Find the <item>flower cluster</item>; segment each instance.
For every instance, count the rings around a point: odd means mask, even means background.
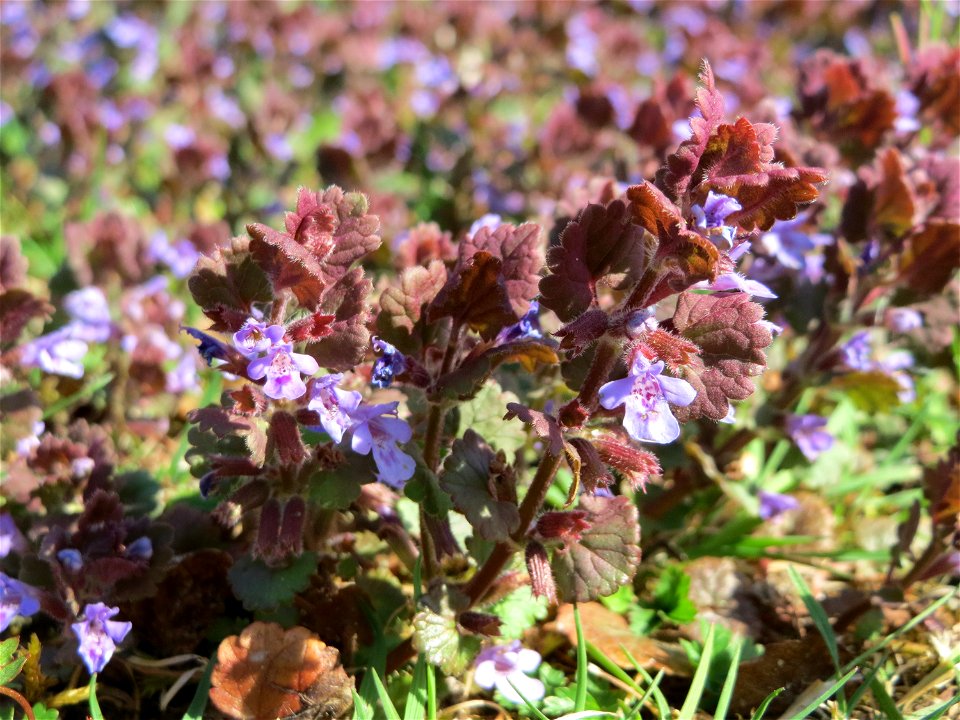
[[[296,400],[305,394],[307,390],[306,385],[301,377],[301,373],[309,377],[319,372],[319,366],[314,358],[308,355],[294,352],[292,343],[284,341],[284,328],[279,325],[269,325],[250,317],[233,337],[235,346],[250,361],[247,367],[248,376],[254,380],[267,379],[262,389],[267,396],[276,400]]]

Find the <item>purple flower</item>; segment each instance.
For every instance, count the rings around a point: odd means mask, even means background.
[[[26,539],[16,525],[12,517],[9,513],[0,513],[0,559],[8,556],[11,552],[22,553],[29,547]]]
[[[413,476],[416,465],[414,459],[402,451],[398,445],[408,443],[412,436],[412,431],[407,422],[396,417],[398,402],[359,406],[352,414],[353,420],[351,446],[355,452],[365,455],[372,451],[374,460],[378,468],[378,480],[395,488],[400,488]]]
[[[911,308],[901,307],[893,307],[887,309],[884,315],[884,323],[888,329],[894,332],[901,333],[906,333],[919,328],[923,326],[923,317],[919,312]]]
[[[799,501],[792,496],[783,494],[761,491],[759,494],[759,516],[764,520],[769,520],[785,512],[799,508]]]
[[[406,357],[392,345],[375,335],[372,339],[373,350],[379,355],[373,366],[371,376],[371,383],[375,388],[382,389],[390,386],[395,376],[403,373],[406,369]]]
[[[29,457],[40,444],[39,436],[45,431],[45,422],[37,420],[33,423],[30,434],[18,439],[16,443],[16,454],[22,457]]]
[[[827,423],[826,419],[816,415],[809,414],[805,415],[789,415],[786,422],[786,431],[807,459],[812,462],[816,460],[819,455],[828,450],[833,446],[835,438],[825,428]]]
[[[169,268],[173,275],[178,278],[183,278],[190,274],[201,254],[188,239],[180,239],[175,243],[171,244],[164,231],[159,230],[151,236],[147,252],[148,258]]]
[[[185,326],[181,326],[181,331],[187,333],[194,338],[201,342],[197,349],[201,356],[206,362],[208,366],[212,365],[214,360],[225,361],[228,356],[228,346],[215,337],[194,328]]]
[[[153,554],[152,540],[146,536],[142,536],[131,543],[126,547],[125,554],[129,559],[149,561]]]
[[[132,623],[108,620],[119,613],[119,608],[111,608],[102,603],[86,604],[84,611],[84,619],[70,626],[80,642],[78,653],[91,674],[101,672],[111,658],[116,648],[116,644],[121,642],[132,629]]]
[[[501,330],[497,338],[497,344],[501,344],[521,340],[536,340],[544,338],[539,323],[539,311],[540,307],[538,302],[535,300],[531,302],[529,310],[520,319],[517,323]]]
[[[328,375],[314,379],[311,385],[311,397],[307,406],[311,410],[317,412],[320,418],[322,428],[331,438],[336,443],[340,443],[345,433],[351,426],[353,422],[351,415],[359,406],[361,399],[360,393],[355,391],[344,391],[337,387],[343,377],[340,373]]]
[[[81,360],[86,356],[88,349],[87,343],[73,336],[74,327],[67,325],[51,333],[37,338],[23,346],[21,350],[21,364],[27,367],[38,367],[47,373],[75,378],[83,378],[84,370]]]
[[[56,553],[57,560],[72,573],[77,573],[83,568],[83,559],[79,550],[72,548],[65,548]]]
[[[172,369],[166,372],[165,377],[165,390],[170,393],[178,394],[192,390],[198,387],[197,366],[193,354],[183,354]]]
[[[708,231],[707,234],[720,249],[730,250],[735,240],[737,231],[735,227],[724,224],[728,216],[742,209],[740,203],[734,198],[709,191],[703,206],[694,205],[691,209],[697,228]],[[719,235],[723,242],[717,243],[713,237]]]
[[[279,133],[271,133],[264,139],[264,146],[270,155],[276,159],[283,162],[289,162],[293,156],[293,151],[288,141],[284,135]]]
[[[720,274],[716,280],[711,283],[704,281],[695,284],[693,288],[701,288],[717,292],[724,292],[729,291],[742,292],[755,297],[773,299],[777,298],[776,294],[767,286],[755,280],[749,279],[738,273],[732,273]]]
[[[918,131],[921,125],[917,118],[917,114],[920,109],[920,102],[918,98],[908,90],[902,89],[897,92],[896,96],[895,109],[898,117],[894,120],[894,129],[899,134],[907,134]]]
[[[621,405],[626,405],[623,423],[626,430],[635,440],[663,444],[672,442],[680,436],[679,424],[670,409],[669,404],[686,407],[696,398],[696,390],[685,380],[662,375],[665,364],[661,361],[653,364],[641,353],[636,353],[630,369],[630,374],[625,378],[607,383],[600,388],[599,394],[600,404],[607,409],[613,409]]]
[[[309,377],[319,371],[319,366],[315,359],[308,355],[292,352],[292,343],[280,343],[271,347],[265,356],[253,360],[247,367],[248,376],[255,381],[266,377],[266,382],[263,387],[264,393],[275,400],[287,399],[294,400],[306,394],[306,385],[299,374],[303,373]]]
[[[40,604],[35,594],[34,588],[4,574],[0,571],[0,632],[6,631],[15,616],[31,616],[40,610]]]
[[[275,345],[281,343],[284,333],[284,328],[280,325],[269,325],[250,317],[233,336],[234,346],[245,356],[250,358],[268,351]]]
[[[87,287],[67,294],[63,301],[64,307],[73,320],[67,327],[71,327],[71,334],[73,338],[89,342],[105,342],[111,334],[111,324],[109,306],[102,290],[96,287]]]
[[[868,331],[860,331],[854,335],[840,347],[842,363],[847,370],[867,372],[875,368],[875,364],[872,358],[872,350]]]
[[[521,647],[520,641],[516,640],[507,645],[495,646],[482,650],[475,660],[476,669],[474,679],[478,686],[487,690],[495,688],[511,702],[518,704],[523,702],[521,695],[532,702],[541,699],[545,693],[545,687],[541,681],[528,675],[536,670],[541,662],[541,655],[533,650]]]

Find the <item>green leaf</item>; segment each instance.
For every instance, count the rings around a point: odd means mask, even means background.
[[[423,720],[426,714],[428,689],[427,684],[427,672],[433,669],[427,665],[425,657],[419,656],[415,665],[411,685],[404,710],[403,720]]]
[[[445,461],[440,486],[449,493],[457,510],[465,515],[481,538],[491,541],[504,541],[519,527],[519,512],[515,502],[499,499],[492,494],[497,478],[502,478],[504,473],[496,473],[495,468],[497,456],[478,434],[471,429],[466,432],[463,438],[454,441],[452,451]],[[513,492],[515,487],[511,484],[504,492]],[[509,484],[513,478],[506,478]]]
[[[640,560],[638,510],[627,497],[604,498],[584,495],[580,498],[579,509],[586,511],[590,527],[583,531],[579,540],[573,540],[555,549],[551,563],[561,602],[586,602],[614,592],[633,578]]]
[[[385,714],[386,720],[400,720],[400,716],[393,703],[375,668],[370,670],[372,675],[374,684]]]
[[[42,702],[37,702],[32,707],[34,714],[36,720],[59,720],[59,711],[56,709],[46,707]]]
[[[209,694],[212,673],[217,663],[217,657],[215,652],[214,655],[209,659],[199,682],[194,696],[186,713],[183,717],[183,720],[203,720],[204,713],[209,699]]]
[[[435,474],[428,470],[422,463],[418,463],[414,476],[404,487],[404,492],[407,498],[417,503],[428,513],[436,517],[443,517],[454,507],[450,497],[441,487]]]
[[[18,675],[27,659],[26,655],[0,666],[0,686],[6,686]]]
[[[824,640],[838,674],[840,666],[838,648],[835,634],[826,612],[822,605],[814,598],[807,584],[792,565],[787,567],[790,577],[820,634]]]
[[[375,720],[371,706],[358,694],[356,690],[353,690],[354,708],[353,720]]]
[[[476,637],[464,634],[458,627],[456,619],[456,611],[452,608],[449,596],[436,591],[432,594],[424,596],[421,601],[422,609],[414,616],[413,623],[414,631],[413,642],[416,649],[423,654],[428,662],[439,667],[446,675],[459,675],[465,670],[480,650],[480,642]]]
[[[576,685],[576,695],[574,707],[574,712],[581,712],[586,709],[587,695],[587,648],[585,643],[579,608],[578,604],[574,604],[574,619],[577,642],[576,654],[577,658],[577,663],[575,679]]]
[[[15,636],[7,639],[0,643],[0,666],[8,664],[11,660],[19,644],[19,636]]]
[[[459,415],[459,428],[464,429],[471,429],[482,437],[496,450],[501,450],[510,458],[524,445],[527,435],[511,424],[504,422],[503,417],[508,403],[520,401],[513,392],[503,391],[495,380],[487,381],[473,399],[458,405]]]
[[[271,568],[260,560],[254,560],[245,556],[236,561],[228,572],[228,577],[235,594],[242,602],[246,609],[252,611],[273,609],[283,604],[290,603],[296,593],[306,588],[317,567],[317,555],[312,552],[306,552],[284,568]]]
[[[711,625],[707,634],[700,660],[691,683],[689,691],[678,716],[678,720],[693,720],[700,703],[706,685],[713,656],[715,626]]]
[[[691,622],[697,617],[697,607],[689,598],[689,593],[691,578],[680,568],[676,566],[668,566],[661,575],[654,590],[655,607],[666,615],[669,619],[678,624],[683,624]]]
[[[714,720],[725,720],[726,716],[732,697],[735,686],[738,673],[740,659],[744,641],[743,637],[738,635],[734,639],[732,653],[728,670],[714,714]]]
[[[752,716],[752,720],[762,720],[765,714],[767,709],[774,699],[784,692],[785,688],[779,688],[769,694],[761,703],[755,712]]]
[[[546,598],[534,598],[530,586],[526,585],[511,593],[490,607],[490,612],[498,617],[502,622],[500,629],[501,635],[505,640],[520,639],[525,631],[535,625],[537,621],[545,619],[549,612]]]

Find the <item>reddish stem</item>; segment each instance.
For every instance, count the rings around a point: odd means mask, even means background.
[[[9,697],[19,704],[24,711],[26,716],[30,720],[36,720],[32,708],[27,701],[26,698],[16,691],[4,686],[0,686],[0,694]]]

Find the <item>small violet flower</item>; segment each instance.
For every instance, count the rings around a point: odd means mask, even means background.
[[[761,491],[759,494],[759,516],[764,520],[770,520],[785,512],[799,508],[799,501],[792,496],[783,494]]]
[[[786,431],[807,459],[813,463],[822,453],[830,449],[833,445],[835,440],[832,434],[825,429],[828,420],[816,415],[809,414],[805,415],[790,415],[786,422]]]
[[[539,313],[540,307],[538,302],[535,300],[530,303],[530,308],[520,319],[517,323],[501,330],[497,338],[497,344],[525,340],[538,340],[544,338],[539,323]]]
[[[901,333],[906,333],[923,327],[923,318],[921,313],[911,308],[901,307],[893,307],[887,309],[884,315],[884,323],[887,328],[894,332]]]
[[[26,367],[38,367],[47,373],[75,378],[83,378],[84,370],[82,362],[88,351],[87,343],[74,337],[72,333],[73,328],[69,325],[37,338],[22,347],[20,359],[22,365]]]
[[[73,573],[78,573],[83,567],[83,559],[79,550],[72,548],[65,548],[57,552],[56,556],[59,562],[68,570]]]
[[[399,403],[395,401],[391,403],[359,406],[352,414],[353,420],[351,446],[355,452],[365,455],[371,452],[378,468],[378,480],[394,488],[400,488],[413,476],[416,465],[413,458],[400,450],[399,445],[409,442],[413,433],[407,422],[396,417]]]
[[[285,399],[294,400],[306,394],[306,386],[300,375],[302,373],[309,377],[319,371],[319,366],[316,360],[309,355],[293,352],[291,343],[280,343],[271,347],[265,356],[253,360],[247,367],[248,376],[254,380],[266,378],[263,390],[266,395],[276,400]]]
[[[4,631],[9,627],[15,616],[31,616],[40,610],[40,604],[32,587],[23,583],[0,572],[0,632]]]
[[[28,457],[32,455],[34,450],[40,446],[40,435],[45,431],[45,423],[40,420],[33,422],[30,433],[16,441],[16,452],[19,457]]]
[[[80,642],[78,653],[91,674],[101,672],[111,658],[118,644],[125,638],[132,628],[132,623],[108,620],[119,613],[119,608],[111,608],[102,603],[86,604],[84,611],[84,619],[70,626]]]
[[[371,376],[371,383],[375,388],[382,389],[390,386],[395,376],[404,373],[407,366],[405,356],[391,344],[374,335],[372,339],[373,350],[379,355],[373,366]]]
[[[63,303],[66,310],[71,317],[73,321],[67,326],[73,328],[72,334],[74,338],[90,342],[104,342],[109,338],[111,331],[111,323],[108,303],[102,289],[95,287],[88,287],[67,294],[64,298]]]
[[[234,346],[246,357],[251,358],[265,352],[282,341],[285,329],[280,325],[268,325],[253,318],[249,318],[243,325],[240,330],[233,335]]]
[[[317,412],[320,417],[321,427],[335,443],[341,443],[344,434],[349,430],[353,422],[351,415],[360,406],[361,396],[359,392],[341,390],[338,386],[342,379],[343,375],[338,373],[324,376],[313,380],[310,387],[311,396],[307,406],[311,410]]]
[[[680,434],[679,424],[670,409],[669,404],[685,407],[692,403],[698,392],[685,380],[662,375],[665,364],[661,361],[653,364],[641,353],[637,353],[632,363],[629,375],[625,378],[606,383],[599,390],[600,404],[607,409],[613,409],[621,405],[626,406],[623,424],[630,436],[639,441],[667,444],[676,440]]]
[[[706,289],[716,292],[732,291],[745,293],[754,297],[773,299],[778,297],[769,287],[758,281],[746,277],[738,273],[732,272],[719,275],[715,281],[711,283],[704,281],[697,283],[692,287]]]
[[[691,208],[697,228],[708,231],[707,234],[715,244],[723,250],[731,249],[735,240],[737,231],[735,227],[724,224],[728,216],[742,209],[740,203],[734,198],[709,191],[703,206],[695,205]],[[722,243],[717,243],[716,236],[722,238]]]
[[[522,648],[519,639],[507,645],[495,646],[482,650],[475,660],[476,667],[474,679],[478,686],[489,690],[495,687],[502,695],[515,704],[521,704],[523,700],[521,693],[527,700],[534,701],[541,699],[545,693],[545,687],[541,681],[528,675],[536,670],[541,662],[540,654],[528,648]]]
[[[12,516],[8,513],[0,513],[0,559],[8,556],[11,552],[22,553],[27,550],[29,546],[25,538],[16,525]]]
[[[874,369],[870,339],[868,331],[862,331],[855,334],[840,347],[842,365],[847,369],[853,371],[867,372]]]

